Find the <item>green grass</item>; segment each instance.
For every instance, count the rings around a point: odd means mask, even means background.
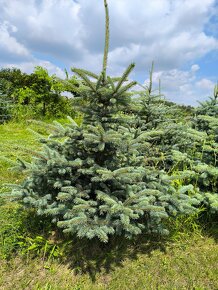
[[[31,121],[23,121],[22,123],[18,123],[12,122],[4,125],[0,125],[0,193],[7,191],[4,184],[9,183],[19,183],[24,176],[22,173],[11,171],[12,164],[10,164],[9,160],[13,160],[14,161],[18,158],[22,159],[26,161],[30,161],[33,154],[31,151],[38,150],[40,147],[40,143],[38,142],[36,137],[31,130],[35,131],[45,136],[51,133],[51,131],[48,124],[52,122],[46,121],[47,125],[42,125],[41,122]],[[69,122],[67,119],[59,119],[58,122],[63,123]],[[79,116],[75,121],[78,123],[81,123],[81,119]],[[5,158],[10,159],[6,162]]]
[[[101,271],[94,261],[86,261],[90,268],[83,272],[75,271],[76,267],[72,267],[70,263],[66,264],[56,262],[46,263],[38,259],[31,259],[26,261],[16,258],[8,262],[2,261],[0,267],[0,289],[79,289],[85,289],[89,290],[93,289],[121,289],[185,289],[218,289],[218,267],[217,269],[218,253],[217,245],[212,238],[200,238],[191,242],[178,245],[168,245],[164,251],[159,247],[154,247],[145,246],[144,252],[133,250],[130,246],[125,256],[117,258],[110,256],[110,260],[112,269],[109,269],[102,264]],[[92,267],[95,272],[95,279],[90,275],[89,271]]]
[[[28,125],[24,123],[10,123],[5,125],[0,125],[0,189],[0,193],[5,191],[5,187],[3,185],[6,183],[18,183],[22,179],[23,175],[17,172],[13,172],[10,168],[12,166],[9,162],[1,158],[7,158],[15,161],[18,157],[22,159],[22,158],[26,160],[30,160],[31,155],[27,150],[33,150],[40,146],[37,141],[35,136],[27,128],[33,129],[37,129],[37,126],[32,124]]]
[[[210,289],[218,289],[218,265],[217,224],[214,222],[214,229],[210,234],[201,228],[200,224],[195,222],[196,217],[178,220],[172,225],[172,236],[164,240],[159,240],[156,236],[151,240],[144,236],[139,237],[133,241],[128,241],[117,237],[108,245],[103,245],[98,242],[92,243],[76,239],[65,244],[54,240],[53,236],[48,237],[49,241],[59,249],[58,258],[53,257],[52,253],[45,255],[47,245],[41,237],[36,238],[36,233],[31,232],[30,228],[36,229],[36,222],[28,221],[33,216],[20,211],[18,204],[6,202],[1,206],[0,217],[0,242],[2,257],[0,261],[0,289],[43,289],[47,290],[60,289],[80,290],[109,289],[113,290],[122,289],[193,289],[197,290]],[[36,140],[34,135],[27,130],[30,128],[46,134],[45,130],[39,125],[33,123],[29,124],[10,123],[0,126],[0,156],[14,160],[18,157],[27,160],[31,159],[31,151],[40,148],[40,144]],[[2,185],[6,183],[18,183],[24,178],[23,174],[9,170],[10,163],[0,158],[0,193],[7,192],[7,187]],[[26,252],[13,253],[15,247],[22,236]],[[31,255],[27,249],[28,243],[40,246],[39,251]],[[12,255],[8,259],[4,258],[11,251]],[[44,235],[41,231],[38,235]]]

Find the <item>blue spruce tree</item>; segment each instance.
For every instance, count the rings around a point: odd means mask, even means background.
[[[137,82],[127,81],[130,74],[134,67],[134,63],[130,65],[119,78],[112,78],[107,75],[107,60],[109,43],[109,19],[107,2],[105,0],[106,22],[106,28],[105,47],[102,72],[98,75],[82,69],[73,68],[73,72],[80,78],[77,98],[83,116],[83,122],[79,126],[70,118],[71,123],[64,126],[56,122],[55,133],[45,139],[41,137],[41,141],[44,145],[43,150],[35,154],[34,160],[30,163],[20,161],[21,168],[28,171],[28,176],[22,184],[14,189],[14,193],[19,197],[24,205],[35,208],[38,214],[52,217],[53,222],[65,232],[90,239],[97,237],[103,242],[107,242],[110,236],[123,234],[129,238],[142,232],[142,231],[166,234],[167,230],[164,226],[165,219],[180,214],[187,214],[193,212],[198,201],[194,198],[175,190],[165,172],[152,165],[147,164],[145,153],[147,133],[136,126],[131,126],[136,121],[134,116],[125,117],[122,113],[132,106],[130,89],[134,87]]]

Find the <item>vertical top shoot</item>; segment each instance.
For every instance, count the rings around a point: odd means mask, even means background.
[[[108,57],[109,43],[109,14],[107,0],[104,0],[105,12],[106,17],[105,22],[105,43],[104,50],[103,67],[103,81],[105,81],[106,77],[107,61]]]

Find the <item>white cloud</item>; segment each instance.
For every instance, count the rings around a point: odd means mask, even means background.
[[[196,64],[195,64],[191,66],[191,71],[196,72],[200,69],[200,66]]]
[[[172,92],[177,96],[173,99],[179,99],[180,93],[186,89],[193,93],[182,98],[190,103],[190,98],[196,98],[201,87],[206,85],[202,83],[191,86],[199,69],[196,63],[188,71],[181,70],[182,67],[193,64],[200,58],[210,52],[218,49],[218,39],[211,35],[207,35],[204,28],[211,16],[215,14],[215,0],[143,0],[109,0],[110,26],[110,35],[109,72],[115,75],[120,74],[130,62],[136,62],[136,67],[133,76],[137,77],[142,75],[150,66],[152,60],[154,60],[167,91],[172,97]],[[104,11],[103,0],[79,0],[75,1],[71,0],[0,0],[0,19],[4,24],[0,30],[0,65],[18,64],[26,70],[31,70],[34,65],[44,65],[54,72],[63,75],[63,71],[57,66],[68,68],[74,66],[86,68],[97,72],[101,71],[104,41]]]
[[[111,0],[109,2],[111,22],[111,65],[115,64],[124,65],[131,61],[138,63],[138,69],[142,69],[154,59],[161,69],[169,69],[182,64],[187,61],[200,57],[212,50],[218,48],[218,43],[215,38],[207,36],[202,30],[209,17],[214,0],[176,0],[172,1],[168,0],[143,1],[139,0]],[[81,65],[89,67],[89,63],[84,63],[84,58],[88,58],[90,53],[100,57],[103,48],[104,28],[104,13],[103,0],[100,6],[98,0],[81,0],[76,2],[67,0],[45,0],[37,1],[31,0],[11,1],[1,0],[2,8],[1,14],[3,18],[18,27],[17,35],[26,45],[28,49],[62,59],[67,62],[80,60]]]
[[[85,32],[83,28],[83,24],[79,17],[80,5],[72,1],[66,0],[47,0],[37,1],[29,0],[31,1],[23,0],[19,1],[13,0],[8,1],[0,0],[3,2],[1,6],[2,9],[0,13],[3,18],[17,26],[18,28],[17,36],[25,43],[26,47],[34,53],[46,54],[64,60],[70,61],[71,57],[76,59],[77,58],[84,54],[85,49],[82,43],[82,39]]]
[[[197,87],[204,90],[208,90],[212,91],[214,87],[215,84],[210,80],[205,78],[204,78],[200,80],[196,83],[196,85]]]
[[[47,69],[49,73],[50,74],[54,74],[61,78],[65,78],[65,73],[62,69],[48,61],[38,60],[36,59],[30,62],[22,62],[18,64],[12,63],[8,63],[8,64],[4,66],[10,68],[16,67],[20,69],[22,69],[20,70],[27,73],[31,73],[33,72],[35,67],[38,66],[40,66]]]
[[[28,50],[23,44],[19,43],[15,37],[11,36],[11,33],[16,33],[17,31],[17,27],[13,25],[6,21],[2,22],[4,23],[0,23],[0,52],[2,61],[4,61],[4,59],[11,58],[16,58],[20,59],[29,58],[30,54]]]
[[[208,96],[212,95],[215,83],[210,80],[205,78],[198,80],[197,73],[200,69],[199,65],[195,64],[190,67],[190,70],[182,70],[176,69],[165,71],[159,71],[153,73],[153,85],[154,91],[158,86],[160,79],[161,81],[161,86],[162,92],[166,97],[166,98],[177,102],[181,104],[196,105],[200,101],[207,99]],[[145,84],[148,84],[149,80],[145,79]]]

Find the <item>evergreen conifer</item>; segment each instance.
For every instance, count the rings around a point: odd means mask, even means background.
[[[66,232],[90,239],[96,237],[106,243],[110,235],[123,234],[127,237],[140,234],[144,228],[148,232],[154,232],[162,234],[168,233],[163,224],[166,218],[180,214],[188,214],[194,211],[199,202],[195,197],[187,195],[185,189],[178,191],[172,185],[169,177],[164,171],[145,161],[150,156],[147,150],[149,134],[152,138],[160,133],[155,129],[148,132],[139,126],[131,126],[135,121],[134,116],[130,117],[131,121],[127,123],[121,112],[132,107],[131,95],[128,91],[135,86],[136,82],[127,81],[130,74],[134,67],[134,63],[130,65],[119,78],[112,78],[107,75],[107,60],[109,43],[109,19],[107,2],[104,0],[106,15],[106,35],[103,68],[100,75],[81,69],[74,68],[73,71],[80,80],[78,102],[81,98],[84,102],[80,109],[84,115],[83,123],[79,126],[70,118],[71,123],[65,126],[56,122],[55,133],[47,138],[40,138],[44,145],[43,150],[35,154],[34,160],[30,163],[20,161],[21,168],[28,171],[28,178],[19,186],[14,189],[14,193],[21,199],[24,205],[35,208],[38,214],[51,216],[54,223]]]
[[[141,92],[137,92],[140,96],[140,102],[137,101],[133,108],[133,112],[137,115],[137,120],[136,124],[138,131],[143,132],[146,137],[144,140],[148,146],[144,146],[144,152],[147,164],[163,170],[170,176],[172,183],[177,190],[192,196],[199,200],[199,205],[206,206],[208,211],[216,212],[218,208],[218,198],[217,191],[218,185],[217,156],[217,130],[218,126],[217,119],[217,92],[217,85],[214,90],[214,97],[200,105],[196,110],[196,116],[193,121],[193,115],[187,115],[181,114],[181,108],[176,105],[170,105],[159,95],[153,94],[152,85],[152,80],[153,64],[152,66],[149,85]],[[183,115],[183,118],[179,117]]]

